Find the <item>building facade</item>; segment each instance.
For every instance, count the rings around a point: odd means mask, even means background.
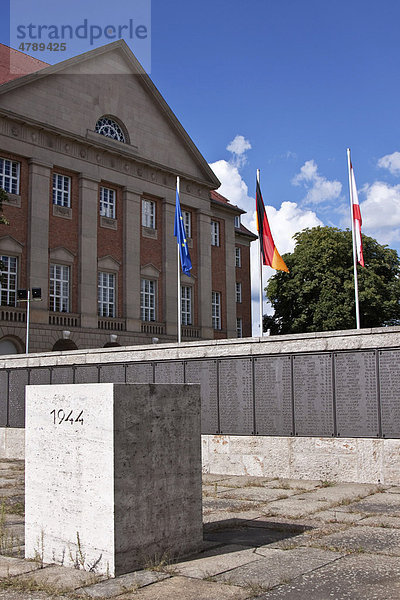
[[[10,225],[0,225],[0,255],[3,267],[0,313],[0,353],[24,352],[25,347],[27,303],[18,301],[17,289],[41,288],[41,300],[30,302],[29,350],[33,352],[72,347],[91,348],[114,344],[126,345],[149,343],[154,338],[164,341],[175,341],[177,336],[177,248],[173,230],[175,203],[176,177],[180,177],[180,199],[193,267],[190,276],[181,276],[182,340],[242,337],[251,335],[250,270],[250,243],[256,237],[239,223],[242,210],[214,191],[220,184],[207,163],[124,42],[118,41],[53,66],[36,65],[33,72],[4,82],[0,87],[0,185],[9,195],[2,209]]]

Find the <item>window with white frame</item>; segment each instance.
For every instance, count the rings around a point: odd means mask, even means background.
[[[236,282],[236,301],[237,303],[241,303],[242,301],[242,285],[240,282]]]
[[[189,286],[181,286],[181,325],[192,325],[192,288]]]
[[[64,207],[71,207],[71,177],[55,173],[53,176],[53,204]]]
[[[115,190],[101,186],[100,189],[100,215],[108,218],[115,219],[116,209],[115,211],[116,199],[116,195]]]
[[[183,211],[182,213],[184,225],[186,235],[187,239],[192,237],[191,232],[191,213],[188,211]]]
[[[20,163],[8,159],[0,158],[0,187],[4,189],[6,192],[14,194],[19,194],[20,166]]]
[[[235,247],[235,266],[237,267],[241,267],[241,248],[239,247]]]
[[[57,312],[69,312],[70,308],[70,267],[65,265],[51,264],[50,267],[50,277],[49,310]]]
[[[238,338],[242,338],[243,336],[242,319],[243,318],[237,318],[236,321],[237,336]]]
[[[156,282],[153,280],[145,279],[141,279],[141,321],[156,321]]]
[[[211,244],[214,246],[219,246],[220,244],[220,231],[219,222],[215,221],[211,221]]]
[[[1,267],[0,274],[0,303],[4,306],[16,306],[17,278],[17,257],[2,255],[0,258]]]
[[[236,215],[234,219],[234,222],[235,228],[240,228],[240,215]]]
[[[156,202],[142,199],[142,226],[148,228],[155,229],[155,216]]]
[[[219,292],[212,291],[212,325],[213,329],[217,329],[217,330],[221,329],[221,293]]]
[[[120,141],[124,143],[126,142],[126,137],[120,125],[113,119],[108,116],[104,115],[97,122],[95,127],[95,131],[100,134],[115,140]]]
[[[102,317],[116,317],[116,276],[114,273],[104,272],[98,272],[98,314]]]

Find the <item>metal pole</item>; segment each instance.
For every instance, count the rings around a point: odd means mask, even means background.
[[[181,287],[180,264],[180,253],[179,242],[177,245],[177,260],[178,272],[177,283],[178,287],[177,291],[178,307],[178,321],[177,325],[178,337],[178,343],[181,343]],[[180,185],[180,179],[178,175],[177,180],[177,192],[179,197]],[[178,237],[177,240],[178,243]]]
[[[27,311],[26,316],[27,314],[26,337],[26,354],[28,354],[29,350],[29,335],[30,315],[30,291],[28,288],[27,293]]]
[[[357,264],[357,256],[355,234],[354,226],[353,205],[353,190],[351,172],[351,165],[350,148],[347,149],[348,167],[349,182],[350,196],[350,208],[352,228],[353,257],[354,279],[355,299],[356,321],[356,328],[360,330],[360,319],[359,308],[358,287]]]
[[[259,233],[259,308],[260,330],[260,337],[264,336],[263,335],[263,282],[262,269],[263,265],[261,248],[260,231]],[[260,171],[261,170],[257,169],[257,181],[260,185]],[[259,224],[259,230],[261,225]]]

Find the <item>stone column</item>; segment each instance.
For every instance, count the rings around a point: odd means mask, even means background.
[[[211,219],[210,214],[202,212],[198,212],[197,216],[198,220],[198,255],[199,259],[198,274],[198,306],[200,333],[201,339],[213,339],[214,336],[212,326],[212,283],[211,260]]]
[[[177,326],[177,304],[178,300],[177,296],[178,292],[177,287],[177,240],[173,234],[175,213],[175,196],[164,199],[163,206],[163,276],[164,320],[166,324],[166,334],[177,337],[178,333]]]
[[[225,222],[225,248],[226,270],[226,310],[227,332],[227,338],[237,338],[236,321],[236,279],[235,256],[235,240],[234,217],[226,217]]]
[[[42,302],[31,302],[30,309],[30,321],[34,323],[48,323],[49,265],[49,209],[51,165],[32,159],[29,163],[29,206],[27,268],[27,285],[30,290],[34,287],[40,287],[42,292]]]
[[[123,191],[124,223],[124,250],[123,269],[124,283],[123,287],[124,301],[124,316],[126,319],[126,325],[127,331],[141,331],[140,310],[140,244],[141,234],[140,211],[141,196],[139,192],[126,188]]]
[[[97,309],[97,293],[98,289],[97,270],[97,224],[99,207],[98,192],[99,182],[94,180],[87,176],[82,174],[79,183],[80,210],[79,227],[79,310],[81,317],[81,327],[97,328],[98,324]]]

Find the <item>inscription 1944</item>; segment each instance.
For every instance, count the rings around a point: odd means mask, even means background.
[[[53,424],[58,425],[70,423],[72,425],[75,423],[79,423],[83,426],[83,409],[77,415],[77,411],[70,410],[69,412],[61,408],[58,410],[54,409],[49,413],[53,418]]]

